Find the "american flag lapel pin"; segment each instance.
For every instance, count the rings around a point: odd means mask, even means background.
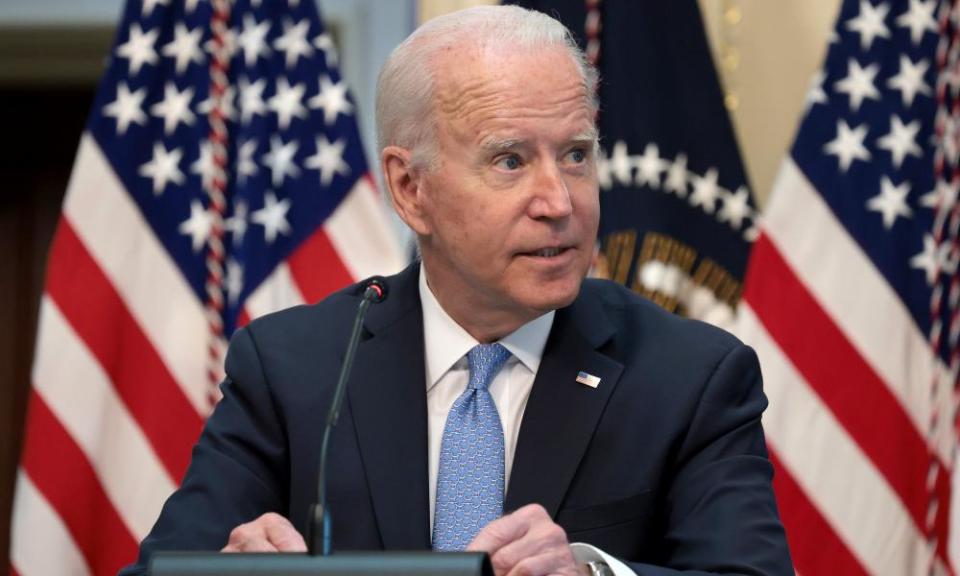
[[[592,388],[597,388],[601,380],[601,378],[583,371],[580,371],[576,378],[576,382],[588,386]]]

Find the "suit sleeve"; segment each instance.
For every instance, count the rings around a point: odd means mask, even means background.
[[[241,329],[233,338],[226,357],[226,377],[221,386],[223,395],[193,451],[191,463],[180,488],[167,500],[154,527],[141,544],[137,563],[121,571],[121,576],[144,574],[151,555],[159,550],[219,550],[225,545],[232,528],[270,511],[285,513],[286,498],[282,491],[288,484],[282,476],[289,469],[286,437],[269,390],[254,340],[247,329]]]
[[[758,360],[753,350],[739,343],[720,360],[705,386],[678,454],[666,504],[666,530],[663,541],[667,568],[638,563],[629,565],[639,576],[667,576],[673,574],[714,574],[785,575],[794,573],[771,485],[773,469],[767,453],[761,420],[767,401],[762,389],[762,382]]]

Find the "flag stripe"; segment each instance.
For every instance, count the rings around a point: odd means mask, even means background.
[[[206,349],[209,330],[203,308],[170,255],[159,242],[142,214],[121,183],[95,140],[87,133],[81,140],[63,209],[72,226],[127,308],[135,319],[197,413],[202,414],[208,409],[206,355],[198,352]]]
[[[320,228],[292,253],[288,260],[289,271],[305,303],[314,303],[333,292],[353,282],[354,279],[344,265],[323,228]],[[322,267],[317,264],[321,262],[325,263]]]
[[[277,266],[273,271],[246,300],[246,310],[249,317],[254,318],[292,306],[304,304],[305,300],[287,264],[283,263]]]
[[[25,574],[86,576],[92,573],[86,561],[56,511],[37,489],[32,480],[20,469],[18,473],[13,509],[11,532],[10,557],[13,573]]]
[[[888,389],[872,369],[849,344],[820,306],[811,296],[764,234],[754,244],[752,256],[754,266],[749,273],[744,297],[778,346],[791,360],[802,376],[881,472],[907,506],[920,530],[924,529],[928,500],[925,486],[928,461],[925,442]],[[945,503],[949,497],[948,479],[941,462],[938,494]],[[764,273],[755,277],[752,271],[762,267]],[[857,386],[837,385],[854,382]]]
[[[109,376],[117,392],[142,429],[170,475],[179,481],[189,462],[190,449],[201,431],[202,420],[175,382],[167,368],[108,280],[77,237],[68,219],[61,219],[51,252],[47,281],[47,290],[71,325]]]
[[[137,555],[137,542],[131,535],[106,496],[89,462],[40,396],[32,390],[29,400],[29,410],[25,428],[27,437],[43,438],[46,442],[42,446],[36,443],[27,443],[22,457],[22,467],[40,492],[56,511],[94,572],[98,574],[115,573]]]
[[[765,392],[769,399],[769,406],[764,416],[764,427],[768,440],[778,454],[782,467],[789,470],[794,480],[859,561],[873,574],[910,574],[918,552],[923,550],[923,538],[900,499],[883,477],[800,374],[766,331],[747,302],[742,302],[738,310],[740,326],[752,335],[750,342],[761,358]],[[789,517],[794,511],[788,508],[780,511],[784,517]]]
[[[384,275],[399,272],[405,265],[402,252],[395,248],[396,242],[391,232],[392,225],[385,213],[383,205],[369,174],[358,180],[349,194],[323,225],[331,243],[346,268],[354,279],[363,279],[373,275]],[[389,246],[393,249],[385,251],[384,246]]]
[[[771,447],[769,451],[771,461],[775,467],[774,486],[779,509],[789,511],[783,518],[793,560],[798,572],[810,574],[841,574],[847,576],[854,576],[868,573],[866,569],[849,550],[845,544],[795,481],[790,471],[779,460],[776,450]]]
[[[164,468],[141,430],[117,396],[107,376],[67,322],[53,301],[46,296],[41,303],[37,354],[32,374],[35,390],[82,450],[87,460],[91,463],[102,486],[135,539],[140,540],[146,536],[156,519],[165,500],[175,488],[175,482]]]
[[[869,364],[908,413],[916,428],[926,437],[931,411],[930,386],[936,374],[944,382],[952,382],[945,365],[917,360],[931,357],[926,337],[920,332],[902,301],[852,238],[792,159],[788,158],[783,163],[764,217],[764,232],[846,339]],[[953,431],[948,418],[942,418],[936,437],[936,443],[941,462],[952,461]],[[936,405],[951,406],[952,385],[940,386]]]

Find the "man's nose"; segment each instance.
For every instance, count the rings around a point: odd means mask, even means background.
[[[573,208],[569,188],[560,167],[553,162],[542,163],[534,184],[533,197],[529,206],[530,216],[535,219],[562,219],[571,215]]]

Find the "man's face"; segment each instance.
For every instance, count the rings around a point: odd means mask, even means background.
[[[442,304],[476,316],[510,317],[521,323],[572,302],[590,265],[599,219],[598,185],[594,153],[596,136],[593,111],[586,100],[582,78],[564,48],[551,48],[525,53],[507,50],[472,47],[451,49],[438,62],[436,100],[438,162],[434,171],[423,174],[419,182],[425,228],[420,234],[421,250],[430,283]]]

